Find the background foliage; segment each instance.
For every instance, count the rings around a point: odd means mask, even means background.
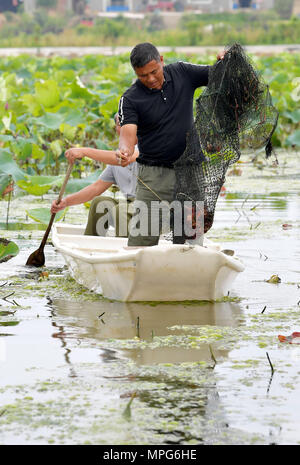
[[[149,14],[143,19],[130,20],[122,16],[113,19],[96,17],[90,18],[70,13],[64,15],[49,11],[44,8],[37,9],[32,16],[24,13],[14,14],[10,12],[5,14],[7,20],[0,26],[0,46],[5,47],[46,46],[94,46],[133,45],[138,42],[145,41],[154,41],[162,45],[172,46],[207,45],[219,45],[232,43],[236,41],[242,44],[291,44],[300,43],[300,19],[296,17],[291,17],[291,0],[277,0],[274,10],[211,14],[184,13],[180,22],[175,29],[167,29],[160,14]]]
[[[56,189],[61,185],[66,166],[64,151],[71,146],[85,146],[108,149],[114,149],[117,145],[113,117],[117,109],[120,96],[131,84],[135,76],[131,68],[128,55],[107,57],[101,56],[90,55],[79,58],[53,57],[49,58],[22,56],[14,58],[1,58],[0,63],[0,196],[13,180],[24,192],[40,196],[52,189]],[[300,58],[298,54],[285,53],[278,56],[252,57],[270,87],[273,100],[280,113],[279,124],[272,141],[278,146],[300,146],[300,112],[299,108],[300,92]],[[96,179],[99,174],[95,169],[95,163],[84,158],[73,170],[73,178],[68,185],[69,192],[78,190]],[[172,52],[164,56],[166,64],[179,59],[196,63],[213,63],[216,56],[179,56]],[[196,97],[200,94],[201,90],[197,90]]]

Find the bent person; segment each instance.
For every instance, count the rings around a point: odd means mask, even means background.
[[[119,237],[128,237],[128,224],[132,215],[130,206],[135,198],[137,173],[137,165],[135,161],[139,154],[137,147],[135,147],[132,157],[125,160],[120,157],[115,151],[102,150],[84,147],[80,148],[74,148],[67,150],[65,154],[70,163],[85,156],[92,159],[109,165],[104,170],[97,181],[77,192],[64,197],[58,205],[54,200],[51,206],[51,213],[55,213],[67,207],[92,201],[85,231],[85,235],[105,236],[110,225],[115,228],[115,235]],[[101,195],[114,184],[117,185],[124,197],[117,200],[109,196]],[[120,130],[118,118],[117,116],[115,119],[117,134]]]

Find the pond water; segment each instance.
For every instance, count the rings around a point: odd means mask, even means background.
[[[300,444],[299,422],[300,384],[300,345],[279,342],[278,335],[287,335],[300,330],[300,194],[299,153],[278,152],[279,166],[259,156],[256,163],[251,162],[253,156],[245,154],[238,166],[241,175],[227,175],[225,195],[218,200],[214,226],[208,235],[210,239],[234,250],[246,267],[233,284],[230,294],[219,302],[143,303],[125,303],[110,301],[94,294],[77,285],[70,276],[62,258],[49,243],[45,248],[46,267],[33,271],[24,266],[30,253],[38,248],[43,232],[26,219],[26,209],[34,204],[41,206],[50,205],[52,196],[45,196],[43,200],[27,196],[14,198],[10,207],[10,224],[26,225],[20,229],[16,226],[5,229],[7,201],[0,202],[0,236],[13,239],[20,246],[20,255],[0,265],[0,444]],[[87,210],[81,206],[70,208],[64,221],[80,224],[86,222]],[[272,275],[278,275],[281,281],[276,284],[267,282]]]

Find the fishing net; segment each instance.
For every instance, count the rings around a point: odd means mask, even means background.
[[[226,53],[223,60],[217,61],[210,69],[208,85],[196,102],[196,116],[194,126],[187,137],[187,143],[185,151],[175,164],[176,183],[175,190],[175,199],[181,201],[184,211],[184,204],[192,200],[192,206],[189,202],[183,217],[192,221],[191,227],[196,224],[197,214],[196,202],[203,202],[204,208],[202,212],[202,229],[199,234],[208,232],[213,223],[216,203],[225,179],[226,172],[229,166],[239,160],[242,148],[258,149],[265,146],[266,158],[272,154],[271,138],[278,122],[278,112],[273,105],[269,89],[260,76],[243,49],[239,44],[234,44]],[[188,234],[177,235],[173,233],[173,243],[183,243]],[[195,233],[189,238],[195,238]]]

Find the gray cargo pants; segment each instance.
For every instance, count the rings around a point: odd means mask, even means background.
[[[162,215],[159,209],[159,203],[162,207],[163,201],[170,203],[174,200],[175,176],[174,169],[164,167],[143,165],[139,164],[137,186],[136,199],[133,205],[134,209],[134,213],[129,226],[129,231],[128,246],[150,246],[157,245],[162,228]]]

